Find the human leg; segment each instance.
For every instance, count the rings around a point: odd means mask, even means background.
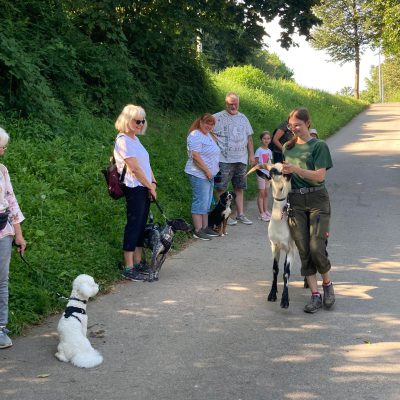
[[[240,163],[233,164],[234,173],[232,179],[232,183],[236,196],[235,200],[237,211],[237,215],[236,219],[241,222],[248,225],[252,224],[252,221],[246,218],[244,214],[244,191],[247,187],[247,180],[246,176],[247,170],[246,172],[247,167],[246,164]]]
[[[129,188],[125,188],[126,206],[126,211],[127,221],[125,226],[123,244],[125,268],[124,271],[124,275],[131,280],[142,280],[137,272],[138,271],[133,271],[133,266],[139,264],[141,260],[144,234],[144,229],[146,224],[149,211],[149,205],[150,201],[148,195],[148,189],[140,186],[141,187]]]
[[[8,322],[8,289],[9,271],[9,267],[11,256],[12,242],[13,236],[6,236],[0,240],[0,348],[6,348],[12,346],[12,341],[8,336],[6,326]]]

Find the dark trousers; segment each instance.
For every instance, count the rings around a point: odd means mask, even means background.
[[[147,188],[140,186],[134,188],[126,187],[124,189],[126,201],[126,210],[127,222],[125,226],[123,244],[123,251],[134,251],[138,247],[143,247],[144,232],[149,212],[150,203],[149,192]]]
[[[289,196],[289,202],[292,209],[291,215],[288,220],[291,233],[298,249],[301,261],[301,275],[308,276],[318,273],[323,274],[327,272],[331,269],[331,264],[328,258],[327,247],[327,242],[329,235],[330,215],[331,211],[329,197],[327,190],[323,189],[312,193],[300,194],[291,193]]]

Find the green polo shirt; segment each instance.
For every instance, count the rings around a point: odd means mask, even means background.
[[[284,160],[303,169],[312,170],[317,170],[321,168],[326,168],[326,170],[330,169],[333,165],[329,149],[326,143],[321,140],[313,138],[304,144],[300,144],[296,143],[294,147],[290,149],[286,149],[286,143],[283,147],[283,152]],[[323,186],[324,181],[321,182],[302,178],[296,174],[292,174],[292,189],[299,189],[305,187]]]

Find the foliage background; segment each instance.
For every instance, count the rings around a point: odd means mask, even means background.
[[[57,300],[52,290],[69,295],[71,282],[78,273],[92,274],[100,283],[104,293],[120,276],[122,230],[125,222],[124,200],[115,201],[108,197],[104,179],[100,171],[108,162],[116,132],[113,126],[114,119],[100,118],[79,110],[71,115],[62,117],[62,129],[57,135],[51,126],[36,118],[21,119],[16,115],[0,114],[0,123],[12,136],[4,161],[9,169],[15,191],[26,220],[23,225],[24,234],[28,242],[27,265],[14,253],[11,264],[10,289],[10,326],[17,334],[27,325],[38,321],[44,316],[63,308],[64,303]],[[273,79],[254,67],[231,67],[211,76],[216,102],[206,111],[217,112],[223,108],[225,92],[235,90],[241,97],[241,109],[249,118],[253,126],[257,146],[257,134],[266,129],[273,130],[287,115],[292,108],[300,105],[308,107],[322,138],[328,137],[363,109],[365,104],[348,97],[336,96],[320,91],[301,88],[293,82]],[[159,184],[158,189],[159,201],[168,217],[183,217],[190,222],[190,188],[183,170],[186,162],[186,143],[187,129],[200,112],[163,112],[142,102],[146,109],[149,127],[146,135],[141,140],[150,153],[152,165]],[[246,192],[249,199],[255,194],[255,180],[250,180],[250,189]],[[177,246],[189,239],[182,233],[175,242]],[[162,218],[153,206],[154,218],[161,223]]]

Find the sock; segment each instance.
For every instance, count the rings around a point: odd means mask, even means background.
[[[327,287],[331,285],[332,285],[332,281],[327,282],[329,283],[323,283],[323,286]]]
[[[140,267],[140,263],[134,263],[133,268],[139,268]]]
[[[124,268],[124,272],[127,272],[131,270],[132,268],[132,266],[125,266]]]
[[[317,296],[321,297],[321,296],[320,292],[312,292],[312,296]]]

